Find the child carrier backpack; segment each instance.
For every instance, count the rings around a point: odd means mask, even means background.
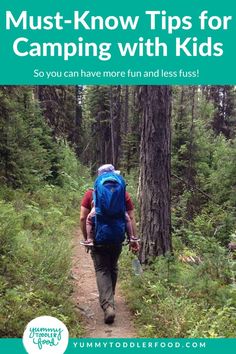
[[[122,176],[111,172],[107,172],[109,173],[104,173],[97,178],[94,184],[94,192],[93,196],[96,214],[95,219],[95,244],[119,244],[123,242],[125,238],[125,230],[126,224],[125,220],[126,204],[125,198],[126,188],[126,184]]]

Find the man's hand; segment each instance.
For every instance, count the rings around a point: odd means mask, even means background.
[[[130,239],[129,248],[132,253],[136,253],[139,252],[140,248],[139,239],[135,237],[133,237]]]

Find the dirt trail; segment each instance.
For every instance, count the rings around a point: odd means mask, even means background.
[[[72,275],[74,282],[74,292],[73,297],[77,307],[82,315],[84,321],[84,325],[86,330],[85,337],[94,338],[127,338],[138,337],[133,326],[130,313],[125,303],[124,298],[121,293],[118,284],[115,297],[116,315],[115,322],[111,325],[104,324],[104,316],[99,304],[95,275],[93,265],[90,254],[86,253],[84,247],[79,244],[79,242],[82,238],[80,231],[78,231],[74,241],[74,249]]]

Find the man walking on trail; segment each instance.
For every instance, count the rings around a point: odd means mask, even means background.
[[[119,216],[115,218],[111,216],[109,220],[107,214],[105,217],[108,225],[111,229],[111,235],[107,229],[107,225],[102,225],[104,216],[99,214],[99,209],[104,210],[106,206],[102,205],[100,209],[100,202],[99,198],[104,199],[114,192],[114,198],[110,203],[107,213],[112,215],[112,208],[120,201],[123,187],[124,194],[123,203],[125,208],[124,213],[127,212],[131,221],[133,231],[133,235],[130,240],[130,247],[133,252],[139,251],[139,244],[136,236],[137,232],[134,214],[134,207],[130,195],[126,192],[123,178],[119,174],[111,164],[107,164],[101,166],[98,170],[98,177],[95,183],[95,192],[92,188],[86,191],[81,203],[81,209],[80,218],[81,228],[85,241],[88,236],[86,230],[86,220],[92,208],[93,201],[95,198],[95,209],[97,210],[95,230],[95,242],[93,247],[91,247],[91,256],[93,260],[99,294],[99,298],[100,304],[104,312],[104,321],[108,324],[113,323],[115,317],[114,300],[115,289],[117,280],[118,270],[118,260],[122,249],[122,245],[125,229],[123,229],[121,238],[118,229],[122,229],[125,224],[125,218],[123,223]],[[102,183],[106,186],[105,196],[100,197],[100,192],[99,188]],[[108,233],[108,238],[106,238]],[[116,240],[114,241],[116,235]]]

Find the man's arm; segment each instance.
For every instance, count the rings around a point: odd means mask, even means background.
[[[82,206],[81,205],[80,218],[80,224],[81,230],[83,234],[84,239],[86,240],[87,238],[86,225],[86,221],[87,217],[90,212],[90,210]]]
[[[127,212],[130,218],[132,226],[133,232],[133,236],[137,237],[137,230],[134,211],[133,209],[128,211]],[[140,249],[140,246],[138,241],[135,241],[131,239],[130,246],[130,248],[133,253],[137,253]]]
[[[132,226],[133,232],[133,236],[137,236],[137,230],[135,218],[134,209],[130,210],[127,211],[127,212],[130,218]]]

